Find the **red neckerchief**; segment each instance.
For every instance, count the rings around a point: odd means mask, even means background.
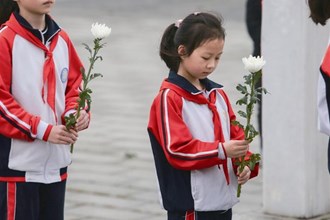
[[[202,94],[192,94],[176,85],[166,81],[164,81],[162,85],[161,89],[168,88],[175,91],[176,92],[184,98],[190,101],[192,101],[199,104],[207,104],[208,108],[211,110],[213,115],[214,131],[215,140],[218,140],[223,143],[225,141],[224,138],[221,124],[221,120],[215,104],[216,100],[216,90],[213,90],[210,94],[208,99]],[[230,182],[227,160],[221,160],[221,164],[223,165],[223,169],[227,183],[228,186]]]
[[[43,101],[45,102],[44,95],[44,88],[47,81],[47,103],[51,108],[54,114],[56,122],[57,120],[55,109],[55,99],[56,85],[55,66],[53,58],[53,51],[57,44],[58,39],[59,35],[57,34],[53,37],[50,43],[49,49],[34,35],[19,24],[14,15],[12,14],[9,20],[4,24],[9,28],[19,35],[33,44],[37,47],[43,50],[45,54],[45,60],[43,70],[43,84],[41,93]]]

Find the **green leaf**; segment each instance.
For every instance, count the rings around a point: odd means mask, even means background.
[[[86,88],[85,90],[87,94],[91,94],[92,92],[93,91],[89,88]]]
[[[251,85],[252,75],[253,74],[248,74],[250,75],[246,75],[243,77],[245,80],[245,84],[249,85],[250,83]]]
[[[249,162],[245,160],[243,159],[245,158],[239,157],[241,158],[237,158],[234,162],[234,164],[240,167],[243,167],[244,169],[244,166],[248,165]]]
[[[239,126],[240,128],[244,128],[244,126],[238,121],[232,121],[231,124],[235,126]]]
[[[236,104],[240,105],[244,105],[242,104],[247,105],[248,97],[246,94],[245,96],[237,101]]]
[[[255,130],[253,125],[252,124],[248,124],[247,126],[246,124],[246,128],[248,128],[250,130]]]
[[[261,87],[260,87],[256,89],[259,93],[263,93],[262,92],[265,94],[269,94],[269,93],[265,88]]]
[[[89,100],[91,100],[91,96],[89,95],[93,92],[92,91],[90,88],[86,88],[86,89],[82,91],[79,95],[79,99],[80,98],[78,102],[79,103],[79,107],[83,109],[84,109],[86,105],[86,101],[88,105]]]
[[[238,84],[236,88],[236,89],[242,93],[243,94],[244,94],[248,93],[247,88],[247,87],[240,84]]]
[[[90,81],[98,77],[102,77],[104,76],[100,73],[93,73],[95,74],[91,74],[89,81],[90,79]]]
[[[74,114],[72,113],[68,116],[63,117],[65,118],[65,125],[67,129],[68,130],[69,130],[75,126],[76,122],[76,118]]]
[[[256,94],[258,97],[262,95],[262,92],[256,91]]]
[[[91,108],[91,106],[92,100],[90,99],[87,100],[87,104],[89,111]]]
[[[103,58],[102,56],[96,56],[95,59],[96,62],[99,58],[102,62]]]
[[[262,91],[265,93],[263,94],[268,94],[269,92],[264,88],[262,88]]]
[[[250,141],[252,141],[254,138],[255,137],[259,134],[259,131],[258,133],[252,124],[250,124],[246,126],[247,134],[247,135],[246,139]]]
[[[259,133],[255,131],[255,132],[250,131],[248,136],[247,140],[249,140],[249,142],[252,142],[253,140]]]
[[[259,154],[253,154],[251,155],[250,156],[249,163],[248,165],[251,170],[252,170],[254,169],[256,164],[259,162],[260,162],[261,158],[261,155]]]
[[[252,96],[250,101],[252,101],[250,102],[254,104],[261,101],[260,100],[257,96],[258,95],[254,95],[255,96]]]
[[[106,44],[107,43],[102,43],[100,46],[100,48],[103,48]]]
[[[244,112],[240,110],[239,109],[238,113],[241,117],[246,118],[247,118],[247,114]]]
[[[89,52],[92,57],[92,51],[90,47],[85,43],[81,44],[84,45],[86,50]]]
[[[253,161],[254,160],[258,162],[261,160],[261,154],[257,153],[256,154],[252,154]]]

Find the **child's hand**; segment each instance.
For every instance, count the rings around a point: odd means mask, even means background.
[[[80,131],[88,127],[89,123],[89,115],[85,110],[81,110],[80,113],[80,115],[78,119],[77,118],[77,122],[75,128],[76,131]]]
[[[76,142],[78,135],[78,134],[75,130],[71,129],[70,132],[68,131],[64,125],[56,125],[52,127],[52,128],[47,141],[56,144],[73,144]]]
[[[242,156],[246,155],[247,151],[248,151],[248,147],[249,141],[245,140],[230,140],[230,141],[223,143],[223,145],[225,149],[227,157],[232,158],[238,158]]]
[[[251,171],[248,166],[245,166],[242,172],[239,175],[239,169],[237,174],[238,176],[238,184],[242,184],[242,185],[246,183],[249,179],[251,174]]]

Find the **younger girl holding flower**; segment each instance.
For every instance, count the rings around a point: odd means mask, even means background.
[[[82,65],[68,36],[55,22],[48,14],[56,0],[2,0],[0,4],[0,21],[5,22],[0,29],[0,146],[0,219],[13,220],[63,220],[65,188],[67,175],[67,167],[71,162],[70,148],[69,144],[74,144],[78,136],[77,132],[87,127],[89,122],[89,115],[83,109],[75,127],[69,132],[64,125],[64,116],[75,111],[80,86],[82,79],[80,71]]]
[[[248,151],[248,141],[244,140],[244,133],[241,128],[232,124],[235,119],[235,115],[223,87],[207,78],[216,68],[223,52],[225,40],[225,32],[220,19],[210,13],[192,13],[181,21],[171,24],[164,32],[160,46],[160,55],[170,70],[169,76],[162,84],[160,90],[151,107],[148,130],[154,156],[161,196],[162,205],[168,211],[168,220],[196,219],[201,220],[230,220],[232,216],[232,207],[239,202],[236,196],[237,183],[243,184],[247,182],[249,178],[256,176],[258,172],[258,165],[252,172],[247,166],[239,173],[233,159],[246,155],[251,155]]]

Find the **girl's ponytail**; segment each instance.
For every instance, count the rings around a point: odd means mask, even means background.
[[[170,70],[173,71],[177,72],[180,62],[180,58],[178,54],[176,46],[174,40],[175,35],[178,28],[174,23],[166,28],[166,30],[165,30],[161,40],[160,47],[160,53],[159,51],[160,56]]]
[[[18,6],[16,1],[12,0],[1,0],[0,3],[0,25],[4,24],[9,18],[12,12],[16,11],[17,10],[18,12]]]

